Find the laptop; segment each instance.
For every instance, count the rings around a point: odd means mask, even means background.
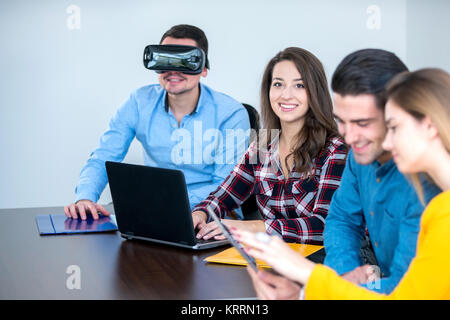
[[[228,244],[228,240],[209,240],[197,239],[193,224],[185,179],[183,172],[179,170],[161,168],[108,161],[105,164],[118,228],[121,236],[127,239],[136,239],[143,240],[197,250],[207,249]]]

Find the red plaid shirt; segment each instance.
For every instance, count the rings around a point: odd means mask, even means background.
[[[315,164],[315,174],[313,179],[307,179],[305,174],[292,171],[285,181],[278,153],[278,139],[270,144],[266,151],[259,151],[259,158],[254,157],[257,150],[255,143],[251,144],[242,160],[234,169],[222,184],[203,201],[194,207],[193,211],[199,210],[208,214],[206,208],[210,207],[222,218],[243,203],[251,194],[255,194],[258,207],[265,223],[267,233],[280,235],[285,241],[312,244],[323,244],[323,232],[325,221],[333,194],[339,186],[345,164],[348,148],[341,138],[331,138],[318,157],[313,160]],[[209,215],[207,221],[212,221]]]

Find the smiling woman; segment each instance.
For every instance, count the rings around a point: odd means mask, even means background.
[[[327,79],[321,63],[313,54],[306,50],[294,47],[289,47],[277,54],[269,63],[263,76],[261,91],[261,110],[265,128],[278,129],[282,131],[280,138],[281,145],[285,145],[288,152],[281,163],[290,169],[292,162],[297,172],[307,172],[312,173],[312,159],[325,145],[329,138],[338,136],[336,125],[333,118],[331,97],[328,91]],[[276,137],[269,136],[269,142]],[[287,163],[292,156],[291,163]]]
[[[297,121],[303,121],[305,115],[308,110],[308,99],[303,80],[295,65],[292,61],[287,60],[279,62],[274,68],[272,83],[269,95],[271,105],[274,112],[285,125],[290,122]]]
[[[261,108],[264,124],[262,132],[267,133],[250,146],[242,160],[216,191],[194,208],[193,217],[194,224],[199,230],[197,237],[207,239],[212,237],[223,238],[220,230],[207,215],[209,206],[217,215],[223,217],[243,203],[250,195],[254,193],[262,220],[239,221],[223,220],[227,226],[279,235],[289,242],[323,244],[323,229],[332,195],[339,185],[346,159],[347,147],[338,135],[332,112],[332,105],[325,74],[321,62],[312,54],[304,49],[292,47],[279,52],[268,64],[263,75],[261,90]]]

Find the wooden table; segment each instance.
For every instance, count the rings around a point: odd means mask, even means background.
[[[224,299],[247,298],[256,296],[250,279],[244,267],[210,264],[203,261],[204,258],[225,249],[226,247],[211,249],[199,252],[141,241],[128,241],[123,239],[118,232],[75,235],[40,236],[34,219],[37,214],[63,213],[62,207],[48,207],[50,208],[0,209],[0,299],[194,299]],[[71,281],[75,275],[79,277],[79,290]],[[324,256],[316,255],[319,262]],[[112,213],[112,206],[105,206]]]

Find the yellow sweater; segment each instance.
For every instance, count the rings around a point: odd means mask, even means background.
[[[356,285],[339,277],[333,270],[322,265],[316,265],[305,288],[305,299],[351,299],[355,300],[366,299],[450,299],[450,191],[446,191],[435,197],[426,208],[421,219],[421,227],[418,238],[417,252],[404,276],[395,289],[390,295],[379,294]]]

